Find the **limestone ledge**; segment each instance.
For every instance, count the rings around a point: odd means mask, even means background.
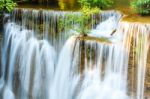
[[[79,36],[76,38],[82,41],[93,41],[105,44],[111,44],[111,40],[110,42],[108,38],[101,38],[88,36]]]

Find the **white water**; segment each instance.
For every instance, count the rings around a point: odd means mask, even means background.
[[[85,59],[86,61],[85,65],[85,69],[84,73],[85,77],[84,77],[82,85],[80,95],[79,93],[78,99],[118,99],[128,99],[127,92],[126,80],[127,70],[128,63],[126,63],[127,59],[128,59],[126,54],[120,45],[113,45],[97,44],[96,46],[95,42],[90,42],[91,48],[94,48],[97,57],[93,64],[93,58],[90,58],[90,60]],[[90,57],[92,55],[91,53]]]
[[[89,35],[89,36],[100,37],[109,37],[107,38],[111,37],[111,35],[113,31],[117,30],[117,27],[118,23],[115,17],[116,16],[113,16],[109,18],[105,21],[99,24],[96,28],[97,29],[93,29]]]
[[[74,48],[76,39],[77,38],[73,37],[69,39],[64,46],[60,54],[60,55],[57,66],[52,87],[50,90],[50,99],[71,99],[73,95],[78,82],[79,78],[74,72],[76,71],[74,66],[73,64],[73,60]]]
[[[16,97],[19,98],[28,99],[28,95],[30,95],[31,94],[34,99],[41,98],[39,97],[43,97],[47,98],[48,96],[48,91],[51,84],[52,78],[53,80],[54,72],[55,52],[52,46],[45,40],[37,40],[34,36],[32,31],[26,30],[22,30],[21,32],[21,27],[13,23],[8,23],[6,27],[6,33],[5,31],[6,36],[4,44],[5,45],[4,48],[8,48],[8,50],[10,46],[10,50],[7,52],[3,54],[4,62],[2,65],[4,65],[4,70],[3,68],[4,72],[6,69],[5,67],[7,66],[5,62],[8,62],[9,59],[10,64],[8,65],[9,71],[8,69],[8,74],[6,78],[7,79],[9,79],[5,82],[6,84],[6,88],[4,88],[4,94],[3,98],[6,99],[15,99],[9,97],[14,97],[13,94],[15,93],[8,94],[8,92],[13,92],[12,88],[14,83],[13,81],[14,77],[13,79],[15,73],[19,73],[19,82],[17,81],[18,84],[21,84],[19,85],[14,86],[21,90],[15,94],[20,94]],[[3,74],[2,78],[4,79],[4,76],[7,74]],[[8,42],[11,42],[11,48],[10,45],[9,46],[10,43]],[[3,51],[8,51],[4,49]],[[47,85],[48,86],[43,86],[43,85]],[[10,53],[9,55],[6,53]],[[32,87],[32,91],[31,89]]]
[[[106,38],[111,43],[105,42],[99,42],[87,40],[85,41],[81,41],[76,37],[71,37],[66,41],[67,37],[71,31],[57,32],[58,18],[63,15],[64,19],[65,12],[42,11],[42,17],[41,22],[43,22],[43,27],[42,34],[38,27],[39,22],[38,20],[40,11],[36,10],[30,10],[22,9],[22,20],[15,20],[18,16],[19,10],[14,10],[12,22],[8,22],[5,27],[4,41],[2,49],[2,60],[1,58],[2,66],[2,75],[0,81],[0,99],[144,99],[144,87],[146,67],[146,63],[149,45],[148,40],[150,28],[149,24],[143,25],[144,24],[135,23],[133,24],[125,22],[119,22],[121,15],[115,12],[105,12],[100,15],[101,19],[99,25],[97,25],[96,29],[92,29],[90,36]],[[130,75],[128,74],[130,49],[132,40],[133,38],[135,42],[136,51],[135,55],[137,71],[136,73],[137,77],[137,81],[132,82],[136,85],[137,90],[133,92],[130,91],[128,81]],[[111,33],[115,30],[114,34]],[[31,17],[31,20],[27,19]],[[30,21],[33,21],[31,25]],[[58,32],[58,38],[56,35]]]
[[[138,99],[144,99],[145,82],[146,72],[147,57],[148,53],[149,45],[150,28],[150,24],[134,23],[132,23],[122,22],[120,26],[121,29],[120,33],[121,32],[125,33],[126,36],[125,37],[129,39],[126,39],[126,44],[130,51],[131,41],[132,43],[131,39],[133,39],[134,40],[133,45],[135,48],[134,47],[135,56],[134,54],[135,59],[135,63],[134,64],[136,65],[137,71],[133,70],[135,71],[132,71],[136,73],[136,77],[134,74],[130,76],[134,76],[132,77],[135,78],[135,82],[133,79],[134,86],[133,84],[131,87],[136,86],[136,97],[135,95],[131,95],[135,98]]]

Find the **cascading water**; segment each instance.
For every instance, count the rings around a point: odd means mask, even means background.
[[[3,98],[6,99],[14,99],[14,94],[17,94],[16,98],[28,99],[29,97],[38,98],[43,97],[47,97],[48,95],[48,88],[46,87],[50,87],[51,80],[53,79],[54,72],[55,52],[52,46],[45,40],[37,40],[34,36],[33,31],[25,30],[21,30],[21,27],[13,23],[8,23],[6,27],[4,46],[2,58],[3,73],[2,78],[6,84],[4,90]],[[43,85],[47,85],[48,86],[43,86]],[[5,73],[8,72],[8,74]]]
[[[40,39],[47,39],[55,49],[56,50],[59,52],[65,42],[68,38],[68,37],[70,36],[67,36],[72,34],[66,30],[63,31],[59,29],[59,21],[61,17],[64,22],[67,20],[67,19],[65,15],[69,13],[74,14],[80,14],[77,12],[71,12],[55,11],[39,10],[23,9],[15,9],[12,14],[12,19],[11,17],[12,22],[14,22],[20,25],[22,27],[20,28],[25,28],[33,31],[35,36]],[[70,25],[74,25],[72,21],[72,24],[67,24]]]
[[[131,84],[132,82],[131,87],[130,85],[132,91],[134,90],[136,94],[136,97],[135,95],[131,95],[133,96],[133,99],[135,98],[138,99],[144,99],[144,92],[145,78],[146,70],[147,58],[149,46],[150,28],[150,24],[138,23],[122,22],[120,24],[120,32],[124,33],[127,36],[124,36],[126,41],[126,46],[130,52],[130,50],[133,50],[133,56],[135,58],[131,60],[134,60],[131,67],[132,67],[132,73],[128,76],[132,76],[132,78],[130,80]],[[133,49],[129,48],[131,47],[135,48]]]
[[[123,50],[122,46],[113,44],[101,44],[93,42],[89,42],[85,44],[90,46],[84,48],[87,50],[85,56],[85,69],[83,74],[84,76],[80,94],[79,93],[78,99],[120,99],[128,99],[128,97],[126,93],[126,89],[127,89],[126,85],[127,81],[126,83],[127,76],[126,78],[127,70],[127,59],[128,59],[126,54],[128,54]],[[88,50],[89,48],[90,52]],[[93,57],[96,56],[95,58]]]
[[[12,15],[11,21],[8,21],[5,26],[4,40],[2,50],[1,67],[0,92],[0,99],[92,99],[144,99],[144,87],[146,67],[146,63],[149,45],[149,41],[150,25],[146,24],[133,23],[120,21],[122,15],[118,12],[114,11],[110,11],[102,12],[99,16],[98,24],[95,29],[93,27],[90,34],[86,37],[76,36],[72,36],[71,31],[63,31],[59,30],[59,17],[63,18],[64,23],[67,20],[65,14],[69,13],[76,14],[80,14],[77,12],[65,12],[51,11],[41,10],[19,9],[15,9]],[[130,66],[131,61],[130,58],[133,54],[134,60],[132,66]],[[101,40],[93,39],[89,39],[89,37],[103,39]],[[92,20],[96,20],[94,16],[92,16]],[[72,24],[67,25],[74,25],[74,21]],[[132,49],[133,51],[131,56]],[[128,72],[132,71],[132,73]]]

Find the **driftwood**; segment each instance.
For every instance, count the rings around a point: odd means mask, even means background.
[[[112,31],[111,35],[113,35],[116,31],[116,29]]]

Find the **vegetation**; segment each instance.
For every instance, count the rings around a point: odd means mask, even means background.
[[[97,7],[102,9],[103,8],[110,7],[113,3],[113,1],[111,0],[81,0],[77,1],[82,5],[80,6],[86,6],[93,7]]]
[[[71,29],[77,31],[77,32],[82,34],[83,35],[87,35],[85,34],[89,33],[90,26],[91,24],[90,25],[91,21],[91,16],[92,14],[96,14],[99,13],[100,10],[97,8],[95,8],[83,7],[80,12],[82,13],[78,14],[76,13],[74,14],[70,13],[65,16],[67,20],[64,22],[65,21],[60,18],[59,25],[59,26],[61,30],[63,29],[67,30]],[[74,23],[74,25],[69,25],[72,23]]]
[[[13,9],[16,5],[16,3],[15,3],[11,0],[0,0],[0,10],[6,12],[4,11],[9,12],[13,10]]]
[[[112,1],[110,0],[78,0],[78,2],[79,2],[81,6],[81,11],[80,9],[81,14],[80,15],[78,14],[68,14],[66,15],[66,19],[68,19],[68,20],[64,22],[61,18],[59,23],[61,31],[63,29],[67,30],[65,29],[72,29],[83,35],[87,35],[85,34],[89,33],[91,23],[92,25],[93,23],[91,21],[91,17],[93,14],[97,14],[99,13],[101,8],[108,7],[112,4]],[[71,25],[67,25],[70,24],[73,23],[77,26]]]
[[[135,1],[131,2],[131,5],[139,14],[144,15],[149,15],[150,13],[150,0],[133,0]]]
[[[11,0],[0,0],[0,25],[2,25],[3,21],[2,23],[3,19],[3,13],[12,11],[13,9],[16,5],[16,3],[15,3]],[[2,27],[0,27],[0,32],[2,29]]]

